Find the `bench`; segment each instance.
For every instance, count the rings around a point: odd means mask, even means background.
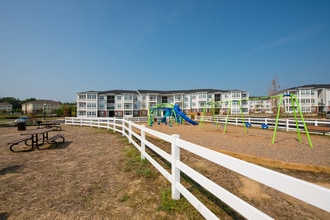
[[[31,137],[23,137],[25,138],[21,138],[7,143],[9,146],[10,144],[10,151],[15,152],[20,152],[31,151],[33,148],[32,144],[30,145],[28,143],[29,140],[31,140],[31,142],[32,142]],[[19,144],[20,143],[22,142],[25,142],[25,145],[29,146],[31,146],[32,147],[28,149],[18,150],[14,150],[13,148],[14,146]]]
[[[61,131],[61,126],[59,125],[52,125],[51,128],[53,128],[53,131]]]
[[[47,141],[47,143],[51,144],[55,144],[57,148],[59,141],[58,143],[57,139],[63,139],[59,142],[62,143],[66,140],[65,139],[63,134],[58,134],[54,136],[49,138],[45,141]]]
[[[330,132],[330,127],[320,126],[311,125],[307,125],[308,132],[309,131],[314,132],[323,133],[324,136],[326,134],[324,133]]]

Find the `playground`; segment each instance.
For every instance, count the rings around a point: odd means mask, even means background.
[[[273,133],[273,129],[264,129],[249,127],[244,130],[242,126],[227,125],[225,134],[223,125],[216,126],[211,123],[205,123],[201,129],[197,126],[184,124],[180,124],[170,127],[163,124],[153,126],[152,129],[168,134],[179,134],[181,138],[190,142],[221,152],[256,163],[264,163],[261,165],[271,166],[272,162],[277,167],[285,167],[283,166],[294,167],[303,170],[307,170],[316,171],[322,169],[330,173],[330,136],[310,135],[313,142],[313,148],[311,148],[306,134],[300,134],[301,142],[298,141],[297,133],[294,131],[289,132],[281,131],[277,131],[277,135],[274,144],[272,143]]]

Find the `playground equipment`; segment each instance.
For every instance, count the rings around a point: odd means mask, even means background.
[[[251,124],[247,122],[246,124],[244,121],[244,116],[242,110],[242,101],[254,100],[261,99],[267,99],[274,98],[279,99],[275,125],[274,128],[272,143],[273,145],[275,142],[277,129],[278,127],[278,123],[281,110],[281,106],[283,102],[283,97],[290,97],[290,101],[292,106],[298,137],[298,141],[301,142],[301,139],[299,125],[297,117],[297,113],[299,113],[301,120],[309,142],[310,147],[313,147],[313,145],[306,125],[298,100],[296,96],[292,94],[282,94],[278,96],[271,96],[263,97],[255,99],[255,98],[251,99],[235,100],[228,102],[226,102],[227,106],[229,104],[227,111],[227,116],[225,120],[223,133],[227,132],[226,131],[227,126],[228,122],[229,114],[231,111],[232,106],[233,102],[237,102],[239,106],[240,112],[240,114],[242,118],[242,124],[244,129],[244,133],[246,133],[246,129],[247,127],[251,127]],[[213,114],[213,123],[217,125],[217,122],[216,117],[214,113],[215,106],[222,106],[220,105],[224,102],[209,102],[204,105],[203,114],[203,116],[205,116],[206,110],[206,105],[211,105],[211,109]],[[201,117],[200,127],[204,124],[204,117]],[[262,124],[262,129],[268,129],[268,125],[266,124]]]
[[[176,105],[165,103],[161,103],[151,107],[149,105],[148,125],[152,126],[156,120],[158,124],[162,123],[169,124],[169,126],[173,126],[173,119],[176,123],[180,123],[184,122],[181,120],[184,120],[189,123],[195,125],[199,124],[198,123],[198,122],[192,120],[183,113],[179,106],[180,105],[174,104]],[[168,118],[168,123],[167,121]]]
[[[232,104],[234,103],[239,105],[240,113],[240,114],[242,118],[242,123],[244,131],[245,134],[246,132],[246,127],[250,127],[251,125],[249,122],[248,124],[244,122],[244,117],[242,109],[242,101],[246,101],[244,100],[230,100],[232,101],[218,102],[209,102],[204,104],[203,115],[204,116],[205,116],[206,111],[206,107],[207,105],[211,105],[211,109],[213,117],[213,122],[216,126],[216,127],[218,126],[218,122],[216,119],[215,112],[215,108],[217,107],[221,107],[224,102],[226,107],[227,106],[228,106],[227,110],[227,114],[224,125],[224,129],[223,133],[225,133],[227,128],[228,121],[229,115],[232,109]],[[204,125],[204,117],[203,117],[201,117],[200,127]]]
[[[293,111],[294,117],[296,124],[296,128],[298,136],[298,141],[301,142],[300,131],[297,116],[296,110],[298,110],[298,112],[301,118],[304,128],[305,131],[311,148],[313,147],[312,141],[311,141],[309,133],[300,107],[298,100],[296,96],[292,94],[281,94],[283,95],[279,96],[279,101],[277,114],[276,119],[273,136],[272,143],[273,144],[275,143],[276,133],[278,125],[278,120],[280,115],[280,111],[282,103],[283,97],[290,97],[290,99]]]

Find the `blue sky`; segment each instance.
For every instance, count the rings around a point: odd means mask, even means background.
[[[77,92],[92,90],[99,91],[117,89],[147,89],[172,90],[206,88],[230,90],[235,89],[249,91],[251,96],[267,95],[267,91],[275,74],[279,79],[279,84],[283,89],[308,84],[330,84],[330,1],[326,0],[213,0],[166,1],[154,0],[30,0],[0,0],[0,97],[14,97],[23,100],[27,98],[48,99],[64,102],[75,102]]]

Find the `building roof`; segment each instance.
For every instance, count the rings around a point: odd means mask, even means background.
[[[31,101],[23,104],[38,104],[42,105],[44,104],[53,105],[57,105],[62,103],[51,100],[40,100],[42,99],[33,101]]]
[[[142,89],[132,90],[116,90],[96,91],[89,91],[76,93],[79,94],[91,93],[106,94],[123,94],[127,93],[134,94],[146,94],[150,93],[157,94],[173,94],[178,93],[176,94],[183,93],[190,93],[207,92],[211,93],[235,91],[242,91],[240,90],[235,90],[237,89],[229,90],[224,90],[205,88],[207,89],[197,89],[177,90],[146,90]]]
[[[2,102],[1,101],[0,106],[6,106],[11,105],[12,107],[12,104],[6,102]]]
[[[294,90],[302,88],[306,88],[321,89],[330,89],[330,84],[307,84],[309,85],[305,85],[296,87],[288,88],[289,89],[284,89],[284,91],[287,90]]]

